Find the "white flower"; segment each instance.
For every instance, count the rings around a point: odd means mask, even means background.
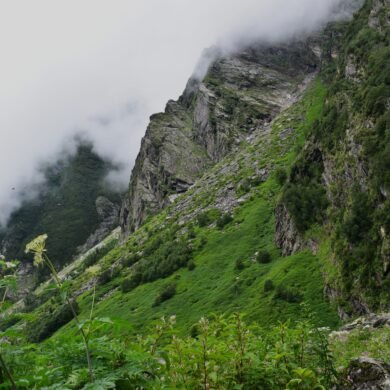
[[[45,246],[46,239],[48,238],[47,234],[42,234],[34,239],[29,243],[27,244],[25,249],[25,253],[30,253],[30,252],[34,253],[34,264],[35,266],[39,266],[39,264],[43,263],[44,259],[43,258],[43,253],[46,251]]]

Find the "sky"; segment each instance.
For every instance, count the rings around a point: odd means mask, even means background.
[[[38,168],[47,162],[54,162],[60,154],[74,152],[74,134],[81,134],[93,141],[95,151],[121,165],[123,169],[110,177],[112,185],[126,186],[150,115],[163,110],[167,101],[180,95],[199,61],[203,49],[215,45],[231,51],[238,50],[242,45],[255,41],[279,41],[318,29],[322,24],[340,14],[338,5],[355,0],[65,0],[1,0],[0,9],[0,225],[5,224],[11,212],[21,204],[27,187],[43,180]]]

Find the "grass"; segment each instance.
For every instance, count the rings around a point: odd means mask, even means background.
[[[331,347],[336,360],[336,367],[344,368],[348,365],[350,361],[358,356],[363,356],[375,359],[379,359],[389,363],[390,359],[390,326],[380,328],[356,329],[348,333],[343,333],[343,332],[332,338]]]
[[[189,243],[195,248],[193,258],[195,269],[183,268],[169,277],[139,286],[130,292],[122,293],[118,287],[131,271],[131,267],[123,270],[119,276],[103,285],[97,286],[95,315],[99,317],[109,317],[115,322],[112,334],[129,335],[146,332],[151,324],[162,316],[176,315],[179,332],[185,334],[200,317],[214,313],[245,312],[249,322],[255,321],[266,327],[275,325],[280,321],[300,319],[302,312],[300,302],[290,302],[276,297],[276,291],[281,288],[285,291],[296,293],[310,308],[318,325],[335,327],[339,324],[335,309],[323,297],[322,259],[308,252],[304,252],[288,257],[282,257],[273,240],[275,224],[273,211],[277,203],[280,188],[272,174],[264,183],[250,184],[247,200],[233,211],[233,221],[218,230],[213,224],[200,227],[196,220],[190,222],[194,236]],[[254,163],[261,168],[266,167],[272,172],[278,166],[288,168],[296,158],[297,152],[295,146],[303,142],[305,129],[314,120],[320,109],[324,94],[324,86],[317,80],[302,100],[281,115],[274,123],[271,134],[261,137],[252,145],[243,145],[241,152],[234,156],[229,156],[206,174],[204,179],[215,178],[213,185],[196,187],[182,197],[192,196],[189,209],[214,206],[217,194],[228,182],[237,183],[252,177],[255,172]],[[123,246],[114,249],[98,263],[103,269],[131,253],[142,251],[158,232],[169,231],[184,211],[175,212],[175,205],[149,219],[142,228],[135,232]],[[159,292],[172,282],[178,287],[175,295],[157,307],[153,305]],[[82,318],[88,316],[92,295],[92,291],[86,291],[78,298]],[[272,262],[260,265],[256,260],[256,253],[260,250],[265,250],[271,254]],[[88,281],[88,275],[80,275],[74,282],[78,289]],[[295,128],[293,134],[282,140],[279,135],[288,126]],[[74,333],[73,324],[68,324],[59,330],[58,334]],[[267,280],[272,280],[275,290],[264,292],[264,285]],[[229,163],[239,167],[232,171],[220,172]],[[240,260],[245,266],[237,271],[236,264]],[[182,228],[185,232],[188,226],[187,222]]]
[[[269,279],[273,281],[274,285],[298,290],[315,315],[318,325],[335,327],[338,323],[336,312],[323,297],[323,283],[319,259],[307,251],[288,257],[281,257],[278,250],[273,243],[274,220],[272,202],[277,186],[272,179],[262,185],[258,195],[238,210],[234,217],[234,221],[222,231],[211,228],[195,228],[197,237],[207,235],[207,243],[200,252],[196,253],[194,259],[196,266],[194,270],[183,269],[168,278],[143,285],[128,293],[117,291],[109,298],[96,305],[96,316],[109,316],[117,323],[124,325],[123,332],[133,331],[138,332],[145,330],[145,325],[164,315],[176,315],[178,319],[178,328],[185,333],[199,318],[212,312],[226,313],[238,311],[247,313],[248,321],[255,321],[265,326],[270,326],[282,321],[299,318],[301,311],[300,303],[290,303],[274,298],[274,292],[264,293],[264,282]],[[177,282],[177,293],[173,298],[157,307],[152,306],[159,291],[169,282]],[[260,249],[267,249],[272,255],[273,261],[268,264],[258,264],[255,260],[255,253]],[[245,267],[240,273],[234,267],[238,258],[243,260]],[[89,296],[85,296],[81,303],[86,310],[89,304]],[[263,199],[269,195],[270,200]]]

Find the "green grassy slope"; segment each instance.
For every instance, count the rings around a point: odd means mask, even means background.
[[[164,315],[176,314],[179,331],[186,333],[201,316],[214,312],[220,313],[239,312],[247,313],[248,320],[257,322],[265,326],[271,326],[287,319],[298,319],[301,314],[301,302],[306,302],[313,313],[317,325],[334,327],[339,323],[334,307],[323,298],[322,264],[319,257],[307,251],[283,258],[274,243],[274,211],[281,188],[274,176],[277,168],[289,169],[302,145],[307,131],[320,113],[326,89],[317,79],[302,99],[276,119],[269,134],[262,134],[253,142],[243,145],[241,153],[228,157],[205,176],[216,180],[212,186],[199,182],[200,191],[192,190],[177,200],[178,204],[191,196],[188,208],[183,211],[176,211],[176,203],[148,221],[129,238],[128,242],[108,253],[93,268],[97,270],[95,315],[109,317],[118,325],[112,330],[119,333],[142,332],[157,319]],[[185,267],[164,278],[144,283],[129,292],[122,292],[120,286],[124,279],[132,278],[138,264],[144,262],[147,268],[150,261],[141,254],[150,247],[163,244],[154,244],[159,236],[173,240],[182,240],[192,248],[191,258],[196,267],[191,270]],[[214,211],[214,215],[206,226],[200,226],[195,217],[182,225],[179,220],[184,214],[189,213],[194,209],[213,210],[218,192],[230,180],[234,181],[238,192],[244,195],[243,203],[232,211],[233,220],[221,229],[214,226],[220,212]],[[159,293],[169,284],[176,284],[176,294],[170,299],[155,307],[154,302]],[[254,159],[257,167],[266,167],[270,171],[267,181],[260,183],[251,181]],[[82,317],[88,316],[93,293],[89,288],[78,300]],[[73,280],[73,290],[77,291],[92,281],[87,270]],[[272,262],[260,265],[256,260],[256,253],[260,250],[267,250],[271,255]],[[239,172],[220,174],[220,168],[237,162]],[[282,139],[279,134],[288,127],[295,129],[290,136]],[[131,267],[125,261],[138,253],[142,255]],[[112,268],[118,269],[102,282],[100,276]],[[264,291],[265,281],[272,281],[273,287],[268,291]],[[72,332],[70,323],[59,332]],[[240,184],[249,181],[244,190]],[[237,269],[237,262],[244,264]]]

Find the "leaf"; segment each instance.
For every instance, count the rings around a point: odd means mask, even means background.
[[[104,318],[99,317],[94,319],[96,320],[95,321],[102,323],[110,324],[114,324],[114,322],[108,317],[102,317]]]

